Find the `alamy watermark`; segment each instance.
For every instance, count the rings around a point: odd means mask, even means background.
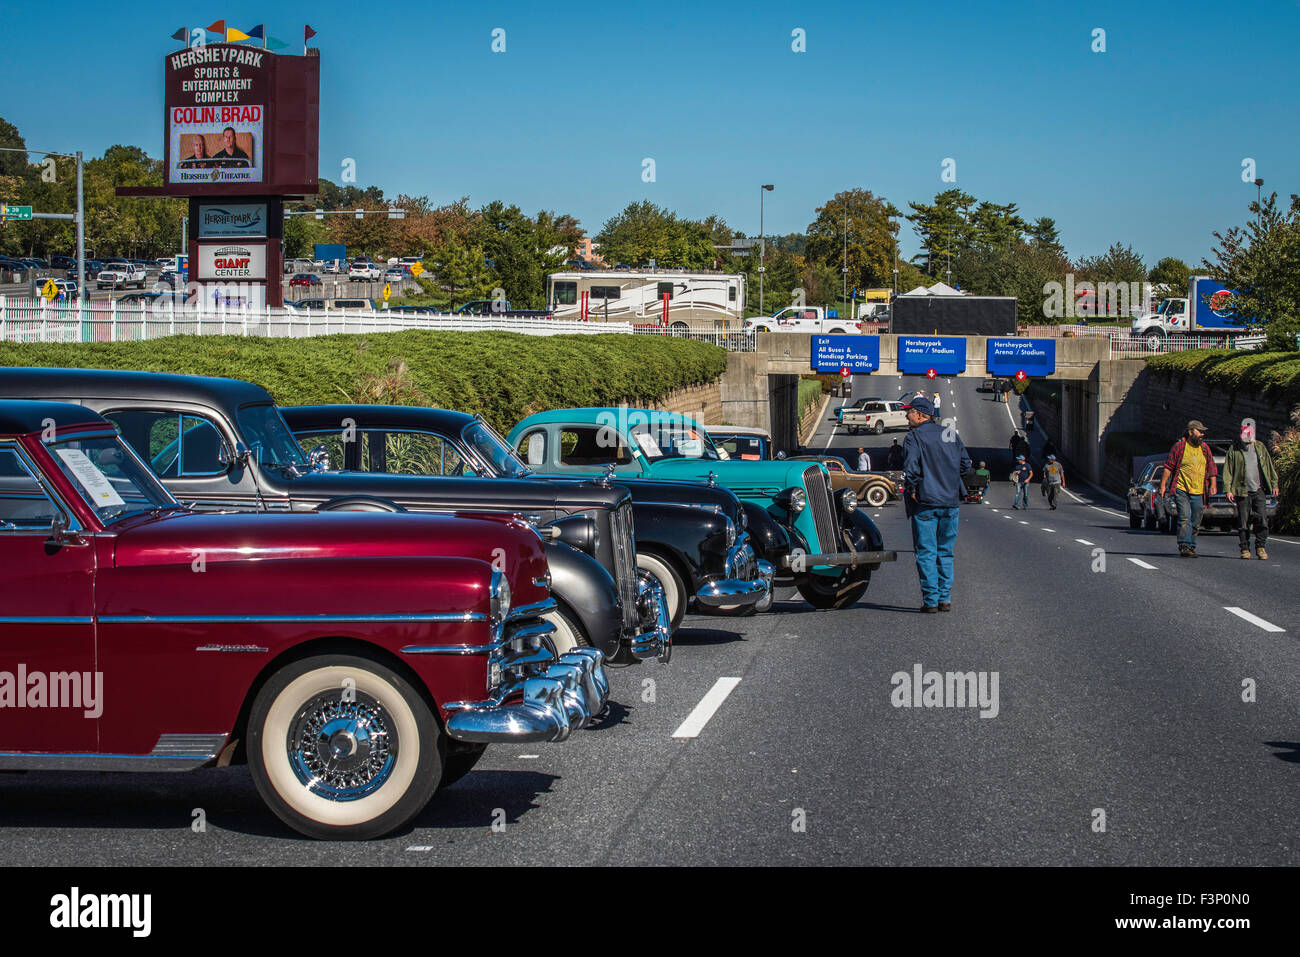
[[[101,716],[103,708],[103,672],[59,672],[29,671],[24,663],[18,663],[17,672],[0,671],[0,709],[70,708],[83,710],[84,717],[94,719]]]
[[[1108,282],[1094,283],[1087,281],[1075,282],[1074,273],[1068,273],[1064,283],[1052,281],[1043,286],[1043,316],[1049,319],[1074,318],[1124,318],[1149,309],[1154,288],[1150,282]]]
[[[999,672],[978,671],[954,672],[925,671],[921,663],[915,663],[911,672],[899,671],[891,676],[892,691],[890,697],[891,704],[897,708],[980,708],[980,718],[995,718],[1000,711],[999,696]]]

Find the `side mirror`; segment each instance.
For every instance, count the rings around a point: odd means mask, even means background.
[[[786,451],[782,450],[777,452],[776,457],[777,460],[785,460],[787,457]]]
[[[240,467],[246,467],[250,460],[252,453],[248,446],[241,441],[237,441],[234,452],[234,460]]]
[[[89,543],[77,533],[70,531],[67,516],[61,513],[52,518],[51,533],[46,545],[55,548],[66,546],[83,546]]]

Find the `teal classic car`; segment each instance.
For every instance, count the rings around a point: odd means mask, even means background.
[[[866,591],[872,571],[898,556],[885,549],[880,531],[870,517],[857,508],[856,494],[849,488],[833,492],[826,467],[817,462],[723,460],[705,428],[687,416],[654,410],[621,408],[564,408],[529,416],[511,430],[507,441],[535,472],[582,476],[603,476],[712,482],[730,489],[743,503],[750,539],[775,569],[775,586],[795,586],[806,600],[818,608],[842,608],[856,603]]]

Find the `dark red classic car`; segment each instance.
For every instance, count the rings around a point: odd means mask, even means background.
[[[608,692],[601,652],[584,647],[556,658],[549,640],[549,573],[541,539],[531,525],[513,518],[343,512],[328,514],[218,514],[193,512],[177,504],[107,420],[82,407],[64,403],[0,401],[0,770],[179,770],[247,762],[262,799],[288,825],[313,837],[354,839],[378,836],[410,822],[437,790],[467,773],[491,741],[563,740],[605,709]]]

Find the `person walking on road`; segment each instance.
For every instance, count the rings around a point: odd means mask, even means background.
[[[941,408],[941,395],[936,391],[933,395],[932,400],[935,412],[937,416]]]
[[[1187,422],[1185,436],[1174,443],[1165,461],[1158,494],[1163,497],[1172,478],[1177,512],[1177,538],[1180,557],[1196,557],[1196,531],[1199,526],[1204,508],[1207,482],[1209,495],[1216,495],[1218,472],[1210,449],[1204,442],[1205,425],[1197,419]]]
[[[1013,509],[1023,508],[1027,510],[1028,506],[1027,488],[1034,474],[1024,454],[1016,455],[1016,465],[1011,477],[1017,488]]]
[[[1043,476],[1044,491],[1051,509],[1056,510],[1059,494],[1065,487],[1064,474],[1063,469],[1054,454],[1050,454],[1044,467]]]
[[[1250,559],[1250,533],[1253,525],[1255,538],[1256,556],[1262,560],[1268,560],[1266,545],[1268,537],[1267,496],[1270,490],[1275,498],[1279,493],[1279,480],[1274,462],[1265,443],[1256,440],[1255,424],[1250,418],[1242,421],[1239,437],[1225,454],[1223,482],[1227,500],[1237,507],[1240,554],[1241,559]]]
[[[897,439],[894,439],[892,444],[888,451],[886,462],[887,468],[894,471],[902,471],[904,464],[904,459],[903,450]]]
[[[910,521],[923,603],[920,610],[925,613],[951,612],[951,594],[954,576],[954,551],[963,486],[962,476],[972,468],[970,456],[956,431],[942,428],[935,420],[937,412],[932,400],[919,394],[905,408],[910,431],[903,442],[904,465],[904,504]]]
[[[858,450],[857,471],[862,472],[866,472],[871,471],[871,459],[865,448],[859,446]]]

